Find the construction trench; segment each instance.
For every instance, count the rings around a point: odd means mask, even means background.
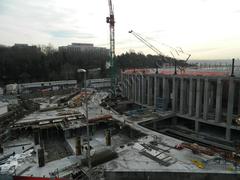
[[[5,174],[21,176],[73,178],[71,179],[83,179],[89,176],[87,153],[88,148],[87,137],[87,123],[85,115],[86,109],[85,99],[88,98],[88,118],[90,133],[91,179],[157,179],[164,177],[171,179],[214,179],[234,179],[239,178],[239,158],[234,140],[238,138],[238,126],[231,126],[230,141],[226,138],[228,126],[223,125],[224,116],[229,117],[223,110],[221,120],[219,124],[192,116],[188,116],[188,109],[195,113],[196,109],[187,108],[187,104],[191,104],[190,97],[182,104],[183,95],[192,94],[196,92],[183,94],[178,92],[176,112],[172,111],[173,106],[170,92],[173,87],[172,80],[163,80],[164,84],[158,86],[160,91],[157,97],[149,85],[143,90],[137,87],[138,83],[132,81],[129,74],[123,74],[122,84],[128,79],[127,86],[122,86],[123,94],[113,98],[105,91],[78,91],[63,95],[32,99],[32,107],[39,107],[16,119],[9,126],[11,130],[7,135],[9,137],[2,141],[1,146],[3,151],[0,155],[0,174]],[[229,103],[222,103],[222,109],[227,108],[230,113]],[[155,89],[154,78],[150,81]],[[206,114],[211,114],[212,110],[208,109]],[[217,100],[217,95],[209,103]],[[158,99],[167,96],[168,100]],[[203,118],[204,111],[199,112]],[[139,96],[133,95],[137,91]],[[191,103],[196,102],[194,97]],[[160,79],[162,75],[156,75]],[[145,96],[141,95],[145,90]],[[185,112],[181,115],[180,110]],[[159,101],[154,103],[154,99]],[[196,123],[198,127],[196,132]]]

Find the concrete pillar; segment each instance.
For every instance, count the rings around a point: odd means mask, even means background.
[[[215,122],[221,122],[222,112],[222,87],[223,89],[222,84],[222,80],[220,79],[218,79],[217,82],[216,98],[216,111]]]
[[[136,95],[135,100],[138,104],[139,96],[139,79],[138,75],[135,75],[135,79],[136,83],[135,91]]]
[[[157,99],[159,96],[159,80],[158,75],[155,75],[154,78],[154,107],[156,108],[157,103]]]
[[[208,119],[208,110],[209,106],[208,108],[209,102],[209,81],[207,77],[204,82],[204,100],[203,115],[203,119],[206,120]]]
[[[135,75],[132,74],[131,78],[132,82],[132,92],[131,90],[132,93],[132,98],[131,99],[134,103],[135,101]]]
[[[135,97],[135,85],[134,76],[132,73],[131,78],[131,83],[132,81],[131,86],[132,86],[131,89],[131,99],[134,103]]]
[[[122,96],[124,96],[124,91],[122,85],[124,81],[124,75],[121,69],[120,74],[120,82],[121,86],[120,86],[122,90],[121,93]]]
[[[150,95],[151,97],[150,91],[150,87],[151,89],[150,84],[150,76],[148,76],[147,79],[147,105],[150,105]]]
[[[106,146],[111,146],[111,132],[108,128],[105,132],[105,136]]]
[[[137,76],[138,80],[138,103],[141,103],[141,98],[142,98],[141,94],[141,90],[142,84],[141,86],[142,80],[141,79],[141,75],[139,75]]]
[[[131,94],[131,81],[129,73],[128,75],[128,100],[130,100]]]
[[[127,95],[128,99],[129,100],[130,100],[131,94],[131,86],[130,75],[128,73],[127,77],[128,75],[127,80],[128,78],[128,94],[127,92],[128,96]]]
[[[198,133],[199,131],[199,123],[196,119],[195,121],[195,132]]]
[[[142,76],[142,104],[146,104],[146,81],[145,76]]]
[[[199,118],[200,118],[202,109],[202,88],[201,79],[197,79],[197,83],[196,96],[196,117]]]
[[[189,116],[193,116],[193,109],[194,101],[193,103],[194,95],[194,91],[193,93],[194,89],[194,82],[192,81],[195,81],[191,78],[190,77],[189,90],[189,101],[188,110]]]
[[[152,77],[150,76],[148,76],[148,99],[147,97],[148,101],[147,99],[148,103],[147,103],[150,107],[152,104],[152,94],[153,96],[152,91],[153,85],[152,81]]]
[[[81,137],[76,137],[76,142],[75,146],[76,152],[75,153],[77,156],[82,154],[82,150],[81,141]]]
[[[135,97],[134,94],[135,96],[135,87],[134,89],[135,86],[134,75],[131,75],[131,98],[130,98],[133,102]]]
[[[137,89],[138,85],[138,80],[137,75],[134,75],[134,102],[137,102],[138,94],[138,87]]]
[[[169,83],[167,78],[165,77],[163,77],[163,92],[164,106],[163,104],[164,108],[165,112],[166,111],[168,107],[169,101]]]
[[[185,87],[185,83],[184,80],[185,82],[184,78],[181,78],[180,91],[180,114],[184,114],[185,103],[186,97],[184,97],[185,95],[185,89],[186,91]]]
[[[211,83],[209,85],[209,103],[208,108],[209,106],[209,111],[211,111],[211,113],[214,109],[214,105],[215,105],[214,101],[214,97],[216,93],[216,91],[214,91],[215,87],[215,84]]]
[[[177,91],[178,87],[177,89],[178,82],[177,84],[177,78],[174,76],[172,80],[173,84],[172,89],[173,87],[172,92],[172,111],[175,112],[177,111]]]
[[[227,124],[226,135],[226,139],[229,140],[231,139],[231,129],[233,114],[234,97],[234,92],[235,86],[234,81],[234,77],[230,77],[229,82],[228,98],[227,116]]]
[[[38,149],[37,153],[38,151],[38,161],[39,167],[41,167],[45,166],[45,159],[44,150],[45,149],[42,148]]]

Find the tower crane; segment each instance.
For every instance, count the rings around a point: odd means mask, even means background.
[[[144,39],[141,35],[137,33],[132,30],[130,30],[129,33],[132,34],[138,39],[151,49],[158,55],[162,57],[163,62],[166,63],[167,61],[165,59],[166,56],[153,45]],[[177,74],[177,67],[179,68],[181,72],[185,71],[185,66],[183,65],[177,65],[177,61],[178,61],[174,56],[172,52],[170,50],[171,55],[172,54],[174,61],[175,70],[174,74]],[[191,55],[189,53],[188,56],[186,60],[183,62],[185,63],[187,62]],[[180,47],[181,53],[184,53],[182,49]],[[174,49],[177,53],[178,55],[178,50]],[[168,58],[170,58],[169,56]]]
[[[137,33],[132,30],[131,30],[128,32],[134,35],[134,36],[142,42],[156,53],[161,56],[163,56],[162,52],[158,50],[158,49],[143,38],[142,38],[140,34]]]
[[[132,34],[138,39],[151,49],[158,55],[162,57],[163,57],[163,62],[167,62],[164,60],[164,57],[161,51],[160,52],[157,48],[147,41],[142,37],[140,37],[142,36],[132,30],[130,30],[129,33]],[[159,62],[156,62],[156,67],[157,65],[156,69],[156,73],[158,73],[158,66],[161,66],[157,63]]]
[[[107,68],[110,68],[111,78],[111,84],[114,92],[115,94],[116,77],[116,71],[115,54],[115,21],[113,8],[112,1],[110,0],[108,0],[109,10],[109,17],[106,18],[106,22],[109,24],[110,34],[110,60],[107,64]]]

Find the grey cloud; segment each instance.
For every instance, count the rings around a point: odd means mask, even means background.
[[[74,30],[59,30],[55,31],[47,32],[52,36],[58,38],[75,38],[88,39],[92,39],[96,37],[92,34],[88,33],[80,33]]]
[[[71,14],[75,13],[70,10],[72,9],[62,8],[56,8],[53,0],[43,0],[39,1],[31,0],[13,0],[9,1],[5,0],[1,0],[0,6],[0,10],[3,9],[5,10],[4,14],[0,14],[0,20],[2,15],[4,21],[1,23],[0,27],[8,27],[8,29],[13,29],[17,31],[22,34],[25,32],[23,28],[49,35],[54,38],[73,38],[90,39],[95,37],[92,34],[86,33],[78,33],[77,29],[72,22],[73,20],[69,18],[69,15],[73,15]],[[74,25],[66,29],[64,26],[66,23]],[[15,23],[10,23],[5,19],[10,19]],[[79,29],[83,29],[82,27]]]

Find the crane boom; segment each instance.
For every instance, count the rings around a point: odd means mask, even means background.
[[[131,30],[128,32],[134,35],[134,36],[142,42],[156,53],[161,56],[163,56],[162,52],[160,51],[154,46],[148,42],[137,33],[132,30]]]
[[[164,57],[169,57],[164,55],[163,54],[163,53],[157,49],[157,48],[147,41],[137,33],[132,30],[130,30],[129,33],[133,34],[133,35],[147,46],[151,49],[158,55],[162,57],[164,62],[166,62]],[[184,71],[186,67],[184,66],[186,65],[177,65],[177,61],[179,60],[177,60],[171,50],[170,52],[173,58],[174,62],[175,70],[174,74],[176,74],[176,70],[177,66],[181,71]],[[168,47],[172,49],[179,55],[178,51],[174,48],[171,47],[167,45]],[[189,59],[191,55],[192,54],[188,54],[188,56],[186,60],[185,61],[186,64]],[[181,52],[184,53],[182,49],[180,47]]]

